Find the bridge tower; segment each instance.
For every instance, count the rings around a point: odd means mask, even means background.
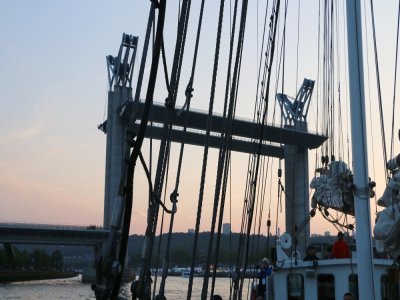
[[[305,79],[301,88],[293,104],[285,94],[277,94],[277,98],[282,108],[285,119],[285,127],[265,125],[261,155],[285,159],[286,181],[286,229],[295,237],[295,226],[301,224],[308,215],[308,154],[307,150],[317,148],[326,140],[326,136],[308,133],[306,119],[314,81]],[[145,102],[140,101],[137,94],[133,100],[131,84],[138,38],[124,34],[117,57],[107,56],[109,86],[107,120],[98,128],[107,134],[104,209],[104,227],[109,230],[114,208],[115,197],[117,196],[125,161],[129,155],[129,146],[126,141],[126,134],[138,130]],[[182,110],[180,114],[175,116],[171,136],[171,141],[200,146],[204,146],[204,128],[207,123],[207,113],[193,110],[187,111]],[[249,120],[234,119],[232,123],[232,133],[231,150],[246,153],[254,153],[254,145],[252,141],[259,138],[261,129],[259,125]],[[162,126],[165,119],[165,115],[169,113],[168,107],[164,105],[153,103],[145,136],[149,138],[161,139],[163,135]],[[220,137],[224,129],[224,122],[223,117],[216,114],[213,117],[211,132],[210,147],[219,148],[221,141]],[[307,223],[305,229],[297,231],[298,249],[303,253],[309,237],[309,227]],[[183,134],[182,127],[187,125],[187,131]],[[138,85],[142,83],[139,77]],[[267,141],[274,143],[263,143]]]
[[[124,160],[129,157],[129,149],[125,139],[125,134],[128,122],[121,117],[123,105],[132,99],[132,78],[138,41],[139,38],[131,35],[123,34],[121,43],[118,54],[116,57],[110,55],[106,57],[108,73],[109,88],[108,99],[107,120],[98,127],[107,135],[106,146],[105,188],[104,199],[104,209],[103,224],[104,228],[109,229],[114,204],[114,200],[117,195],[120,183],[124,165]]]
[[[304,256],[307,245],[310,237],[309,216],[309,181],[308,158],[308,148],[303,146],[286,144],[284,146],[285,174],[285,205],[286,231],[293,237],[293,249],[297,250]],[[314,80],[304,79],[303,83],[295,99],[290,100],[288,96],[284,94],[277,94],[277,99],[281,107],[283,116],[285,123],[284,128],[291,129],[301,132],[307,132],[307,124],[306,119],[313,90],[314,84]]]

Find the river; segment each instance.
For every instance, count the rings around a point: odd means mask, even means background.
[[[88,299],[95,299],[89,284],[83,284],[80,280],[80,276],[72,278],[23,282],[4,284],[0,284],[0,298],[3,299]],[[173,299],[186,299],[188,283],[189,279],[180,277],[169,277],[167,281],[165,294],[168,300]],[[229,299],[230,287],[230,282],[229,278],[216,278],[215,294],[221,295],[223,299]],[[203,279],[195,277],[193,287],[192,299],[200,299]],[[127,284],[122,287],[122,294],[129,297],[130,295],[130,285]],[[245,294],[248,288],[244,289],[243,299],[246,299]],[[246,279],[245,285],[246,287],[248,282]],[[211,284],[210,279],[209,291]]]

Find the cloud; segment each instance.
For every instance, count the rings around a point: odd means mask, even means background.
[[[0,212],[0,218],[7,221],[22,222],[54,223],[77,224],[95,223],[100,224],[102,220],[102,201],[98,199],[98,195],[88,195],[84,192],[79,190],[72,190],[57,184],[52,184],[46,183],[34,178],[21,178],[10,175],[0,174],[0,189],[4,197],[0,201],[0,203],[3,208]]]
[[[0,141],[0,145],[2,145],[10,143],[20,142],[24,141],[31,140],[36,137],[42,132],[42,128],[38,124],[32,126],[14,130],[12,131],[7,135]]]

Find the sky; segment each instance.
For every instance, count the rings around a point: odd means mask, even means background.
[[[108,85],[105,56],[117,54],[123,32],[139,36],[139,48],[134,75],[136,79],[150,2],[137,0],[112,2],[100,0],[74,1],[11,1],[1,0],[0,5],[0,67],[0,131],[0,222],[13,222],[80,225],[102,224],[106,136],[96,128],[105,120]],[[301,1],[289,0],[287,20],[287,54],[285,58],[285,93],[294,96],[304,77],[318,79],[318,0]],[[390,144],[390,127],[393,97],[397,15],[397,1],[375,1],[375,17],[386,130],[386,141]],[[250,1],[236,116],[252,119],[257,87],[257,70],[259,63],[265,1]],[[370,174],[377,182],[377,195],[383,193],[384,179],[379,122],[369,6],[367,4],[365,54],[367,121],[370,156]],[[218,12],[218,1],[206,1],[205,16],[195,80],[192,107],[204,110],[208,108]],[[185,151],[178,208],[174,231],[184,231],[194,228],[199,189],[203,149],[199,147],[187,146]],[[233,231],[239,231],[244,193],[248,155],[233,153],[232,159],[231,182],[224,222],[232,222]],[[135,184],[131,233],[143,234],[146,222],[147,190],[143,171],[138,167]],[[337,8],[339,13],[338,58],[340,69],[337,73],[342,93],[342,111],[344,119],[348,119],[347,80],[343,10],[343,1],[339,1]],[[183,91],[189,79],[200,1],[193,2],[177,105],[184,103]],[[230,1],[226,1],[224,25],[216,97],[215,111],[222,112],[228,54]],[[208,165],[201,229],[209,231],[218,152],[212,149]],[[179,0],[168,1],[165,36],[167,63],[171,67],[175,41]],[[277,160],[273,160],[266,211],[271,206],[272,222],[284,231],[284,213],[277,209],[277,186],[276,177]],[[309,114],[309,128],[314,131],[320,131],[315,103],[321,100],[320,92],[314,91]],[[310,222],[312,233],[335,232],[335,228],[318,216]],[[167,190],[172,188],[175,178],[179,145],[173,144]],[[159,75],[154,100],[162,103],[166,96],[164,77]],[[315,151],[309,151],[310,180],[313,174]],[[159,144],[156,140],[153,145],[153,159],[157,158]],[[149,141],[143,147],[144,156],[149,157]],[[375,206],[372,198],[370,215],[374,218]],[[399,152],[399,141],[395,140],[394,154]],[[264,214],[262,232],[266,233],[266,218]],[[395,132],[400,128],[395,121]],[[145,87],[140,95],[144,99]],[[279,125],[279,117],[274,121]]]

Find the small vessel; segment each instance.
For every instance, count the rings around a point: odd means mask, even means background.
[[[181,276],[181,277],[185,278],[189,278],[190,276],[190,271],[182,271]]]

